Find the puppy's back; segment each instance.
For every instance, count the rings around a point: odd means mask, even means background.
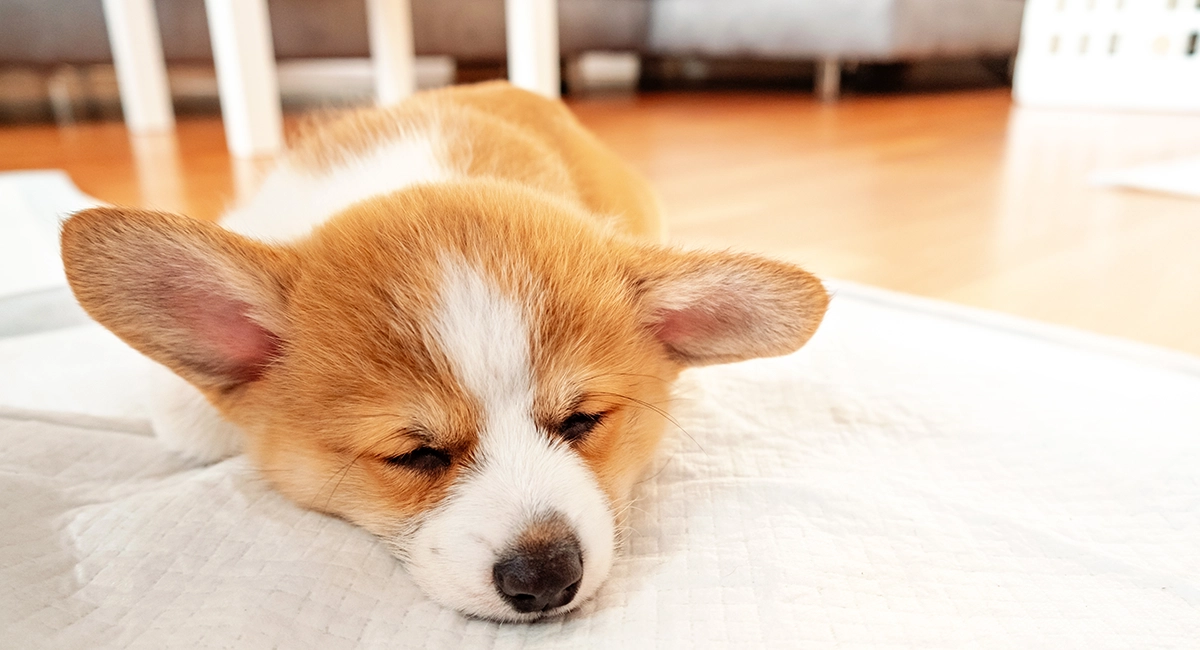
[[[657,200],[647,183],[587,131],[562,103],[498,82],[425,91],[393,107],[360,109],[311,122],[254,198],[230,212],[222,222],[229,229],[265,240],[290,240],[302,235],[355,202],[420,183],[476,178],[508,181],[575,203],[621,232],[641,238],[661,239],[663,227]]]

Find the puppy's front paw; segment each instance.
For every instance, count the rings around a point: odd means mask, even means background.
[[[152,425],[157,437],[165,446],[183,455],[206,464],[236,455],[241,452],[243,434],[239,428],[225,419],[196,388],[163,366],[153,363],[150,373],[149,411]]]

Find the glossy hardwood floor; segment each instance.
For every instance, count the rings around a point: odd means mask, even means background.
[[[1129,338],[1200,354],[1200,201],[1094,187],[1087,180],[1092,171],[1200,153],[1200,117],[1095,114],[1014,109],[1005,90],[851,98],[826,106],[798,93],[669,93],[570,102],[581,119],[621,154],[649,176],[663,197],[675,240],[688,245],[728,247],[765,252],[804,264],[816,273]],[[251,190],[264,163],[230,163],[217,119],[182,119],[176,136],[130,140],[121,124],[89,124],[63,129],[45,126],[0,128],[0,169],[55,167],[67,170],[84,191],[109,202],[152,206],[212,218],[240,192]]]

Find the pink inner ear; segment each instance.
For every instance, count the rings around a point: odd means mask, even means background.
[[[172,315],[179,320],[182,328],[194,336],[194,341],[202,350],[204,365],[210,365],[209,371],[226,377],[236,384],[257,380],[271,361],[279,354],[280,341],[277,336],[252,319],[250,315],[251,307],[247,303],[229,298],[211,290],[199,290],[175,296],[170,302]]]
[[[704,348],[714,344],[719,346],[721,340],[729,329],[736,326],[741,311],[729,301],[722,303],[703,306],[691,306],[676,310],[664,310],[657,312],[654,331],[658,339],[669,348],[677,353],[689,356],[697,352],[696,348]]]

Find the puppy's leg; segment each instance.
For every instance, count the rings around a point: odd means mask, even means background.
[[[197,389],[166,368],[156,363],[151,363],[148,370],[150,374],[149,407],[151,422],[157,437],[167,447],[183,455],[204,463],[211,463],[241,453],[243,434],[239,428],[222,417],[219,413]]]

